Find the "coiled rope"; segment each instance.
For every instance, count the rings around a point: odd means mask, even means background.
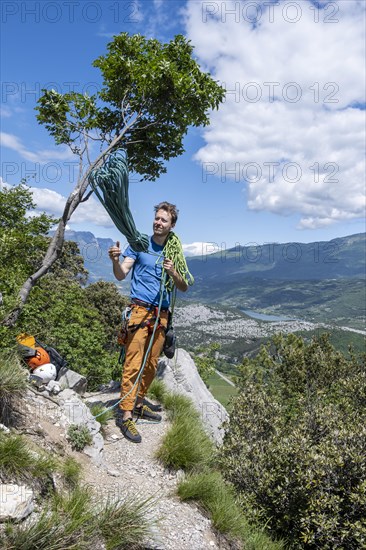
[[[170,232],[166,242],[163,249],[163,253],[164,257],[169,259],[173,262],[175,270],[178,272],[187,285],[191,286],[194,282],[194,278],[188,269],[187,263],[184,255],[183,248],[181,242],[179,238],[174,232]],[[174,286],[174,282],[171,277],[167,277],[166,280],[165,287],[168,292],[172,292]],[[162,272],[165,272],[164,267]]]
[[[131,247],[137,252],[147,252],[149,244],[149,237],[137,231],[129,206],[129,201],[128,190],[129,186],[127,157],[121,153],[117,152],[110,155],[103,166],[92,171],[88,178],[89,184],[119,230],[126,238]]]

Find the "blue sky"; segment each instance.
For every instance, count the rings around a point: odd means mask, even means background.
[[[257,243],[294,241],[305,242],[330,239],[364,231],[365,199],[365,72],[364,46],[365,3],[357,0],[313,2],[309,0],[267,2],[260,0],[189,2],[169,0],[91,1],[3,1],[2,5],[2,91],[1,122],[2,141],[1,170],[2,184],[16,184],[23,176],[34,175],[29,181],[39,208],[60,216],[65,197],[71,192],[76,174],[76,160],[66,147],[56,147],[44,128],[37,124],[34,108],[42,87],[93,93],[101,84],[99,71],[92,67],[92,61],[105,52],[107,43],[119,32],[140,33],[166,42],[179,32],[189,37],[195,47],[195,55],[204,70],[208,71],[228,89],[225,103],[212,116],[212,124],[206,129],[191,129],[186,139],[184,155],[167,163],[167,173],[154,183],[130,182],[130,201],[137,228],[150,233],[154,205],[163,199],[176,203],[181,211],[176,230],[184,244],[207,243],[205,250]],[[92,231],[96,236],[118,239],[119,234],[100,205],[92,199],[78,209],[70,221],[71,229]],[[197,244],[191,248],[199,253],[203,246]]]

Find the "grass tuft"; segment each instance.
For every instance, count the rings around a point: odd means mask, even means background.
[[[61,474],[65,482],[68,486],[72,488],[76,488],[80,480],[82,468],[80,464],[72,457],[67,457],[63,463],[62,463],[60,468]]]
[[[215,449],[213,444],[197,419],[179,416],[175,420],[172,426],[165,436],[159,449],[156,456],[169,468],[188,470],[188,471],[205,469],[212,461],[215,453]]]
[[[33,452],[29,447],[25,438],[19,435],[7,434],[0,433],[0,476],[2,479],[25,480],[34,480],[43,481],[56,469],[57,465],[56,460],[52,457],[43,452],[40,454]]]
[[[282,543],[272,541],[263,531],[249,525],[240,507],[236,502],[234,489],[226,483],[219,472],[214,471],[188,475],[178,486],[178,494],[182,500],[195,500],[209,513],[214,527],[219,531],[231,537],[239,538],[244,544],[246,549],[251,550],[281,550],[283,547]]]
[[[151,499],[143,500],[129,499],[118,502],[108,501],[99,514],[98,522],[100,531],[106,544],[106,550],[112,550],[121,548],[132,549],[130,550],[141,548],[140,543],[152,534],[150,533],[151,526],[154,522],[151,517],[152,505]]]
[[[151,384],[148,391],[148,396],[156,400],[161,403],[164,403],[165,397],[167,393],[167,391],[163,381],[159,380],[160,379],[155,378]]]
[[[77,488],[70,493],[54,495],[47,504],[46,509],[32,522],[26,522],[22,524],[7,524],[5,529],[0,535],[1,548],[5,550],[86,550],[94,547],[98,548],[103,547],[107,550],[140,549],[145,548],[143,541],[150,533],[151,519],[146,519],[151,507],[149,502],[124,501],[110,502],[98,508],[93,505],[90,491],[84,488]]]
[[[27,371],[21,365],[15,354],[11,354],[3,350],[0,353],[0,422],[8,425],[14,417],[13,412],[13,408],[15,403],[24,393],[27,383]]]
[[[95,417],[99,415],[96,419],[101,425],[103,427],[107,425],[108,421],[114,418],[114,411],[111,409],[107,409],[100,403],[94,403],[88,405],[92,415]]]

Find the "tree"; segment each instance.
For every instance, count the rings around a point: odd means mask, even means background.
[[[20,185],[10,188],[4,188],[0,194],[0,289],[3,299],[0,309],[0,313],[4,315],[13,309],[16,303],[16,296],[25,278],[29,277],[40,266],[49,242],[45,235],[56,220],[44,214],[37,216],[26,216],[26,212],[35,208],[31,193],[23,181]]]
[[[38,122],[46,128],[57,144],[66,144],[79,159],[79,176],[75,187],[67,199],[60,221],[40,267],[26,280],[19,292],[19,304],[2,322],[7,326],[14,325],[36,281],[45,274],[60,255],[62,249],[66,224],[79,204],[89,198],[88,177],[93,170],[101,166],[111,152],[121,149],[128,154],[130,169],[140,175],[143,180],[154,180],[166,170],[165,163],[184,152],[183,140],[190,126],[200,126],[209,124],[209,110],[218,108],[224,97],[224,89],[215,82],[208,73],[203,73],[192,56],[193,48],[189,41],[179,34],[166,45],[155,39],[146,39],[140,35],[121,33],[108,45],[108,52],[94,61],[94,66],[100,69],[104,81],[101,91],[91,96],[74,92],[62,94],[52,90],[44,90],[38,102]],[[90,142],[99,142],[101,152],[95,160],[91,159]]]

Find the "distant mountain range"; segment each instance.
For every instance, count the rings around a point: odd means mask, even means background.
[[[190,258],[188,262],[190,268],[197,279],[203,278],[212,280],[224,278],[227,284],[239,277],[253,277],[261,279],[292,280],[317,280],[350,277],[365,277],[366,233],[335,239],[329,241],[315,242],[307,244],[294,242],[284,243],[271,243],[253,246],[240,246],[205,256]]]
[[[237,247],[212,254],[186,258],[189,268],[195,278],[195,283],[186,294],[179,293],[180,298],[187,300],[221,304],[241,309],[259,310],[311,319],[327,320],[332,319],[356,328],[362,328],[364,324],[365,306],[366,234],[362,233],[336,239],[306,244],[293,242],[285,243],[273,243],[255,246]],[[91,232],[66,231],[65,238],[77,242],[89,273],[89,284],[98,280],[114,281],[124,294],[129,292],[129,279],[120,283],[114,278],[111,263],[108,256],[108,248],[115,242],[111,239],[95,237]]]

